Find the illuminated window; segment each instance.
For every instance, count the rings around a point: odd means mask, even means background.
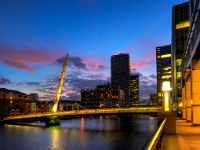
[[[171,54],[164,54],[166,55],[161,55],[161,58],[167,58],[171,57]]]
[[[163,74],[162,79],[167,79],[171,78],[171,75],[164,75]]]
[[[164,67],[163,70],[171,70],[171,67]]]
[[[181,61],[181,59],[177,59],[176,62],[177,66],[181,66],[182,59]]]
[[[177,79],[181,79],[181,72],[178,72],[176,73]]]
[[[180,29],[183,28],[191,26],[190,25],[190,24],[189,20],[185,20],[187,21],[183,21],[178,24],[176,24],[176,29]]]

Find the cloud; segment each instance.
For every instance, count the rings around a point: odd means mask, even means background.
[[[0,84],[4,85],[12,83],[10,81],[10,80],[1,76],[0,77]]]
[[[17,68],[21,70],[27,70],[31,72],[34,72],[34,69],[31,67],[23,63],[17,62],[10,60],[2,60],[2,62],[4,62],[6,64],[15,68]]]
[[[86,89],[92,89],[96,88],[97,85],[102,85],[108,82],[107,80],[101,79],[102,78],[101,75],[97,74],[93,74],[83,73],[76,70],[77,71],[71,71],[69,74],[67,71],[64,83],[62,88],[61,99],[67,99],[76,100],[80,100],[81,98],[81,90]],[[55,99],[55,95],[57,90],[57,87],[59,82],[58,77],[53,78],[51,81],[44,85],[39,85],[44,88],[39,90],[41,93],[41,98],[45,97],[45,98],[49,97],[49,99]]]
[[[155,60],[155,55],[151,55],[145,58],[142,58],[142,60],[134,61],[133,60],[130,64],[131,70],[138,69],[146,69],[150,66],[153,65],[156,59]]]
[[[79,68],[80,69],[87,70],[85,62],[84,64],[83,61],[80,57],[74,56],[69,56],[69,61],[68,62],[69,66],[73,66]],[[56,61],[58,64],[62,64],[63,65],[66,58],[66,56],[64,56],[62,57],[57,59]]]
[[[40,86],[40,83],[38,82],[26,82],[27,85],[36,86]]]
[[[142,76],[141,74],[140,79],[140,95],[141,99],[145,99],[147,100],[149,99],[149,95],[152,94],[156,94],[157,92],[157,82],[156,84],[157,80],[157,77],[153,74],[148,76]]]
[[[97,56],[90,56],[82,57],[74,56],[70,55],[69,58],[68,67],[72,68],[79,71],[87,71],[87,73],[90,72],[94,72],[94,70],[102,70],[107,69],[106,65],[104,65],[99,63],[95,60],[93,60],[93,58],[98,60]],[[56,62],[58,64],[63,65],[65,60],[66,55],[62,57],[57,59]]]
[[[65,79],[63,86],[61,95],[61,99],[74,100],[78,101],[81,100],[81,90],[86,89],[92,89],[96,88],[97,85],[103,85],[107,83],[108,83],[108,81],[104,79],[100,79],[98,75],[93,75],[91,78],[91,75],[84,75],[80,73],[78,74],[74,73],[68,73]],[[153,74],[147,76],[143,76],[140,72],[136,72],[139,74],[140,81],[139,86],[140,84],[140,97],[141,101],[143,99],[148,100],[150,94],[155,94],[157,93],[156,76]],[[50,100],[55,99],[55,95],[57,90],[58,82],[58,81],[53,82],[53,81],[50,83],[48,83],[48,86],[43,86],[47,88],[39,91],[43,92],[41,98],[44,97]]]
[[[48,49],[44,48],[32,48],[24,46],[20,46],[15,44],[2,42],[0,40],[0,61],[1,61],[5,64],[11,67],[16,68],[20,70],[27,70],[30,72],[34,72],[34,68],[32,66],[33,64],[46,63],[52,63],[52,58],[56,58],[60,56],[60,53],[54,52]]]

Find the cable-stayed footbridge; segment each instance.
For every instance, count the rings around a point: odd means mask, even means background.
[[[4,117],[4,121],[8,122],[10,121],[31,119],[35,118],[36,119],[49,117],[54,116],[64,117],[64,116],[68,117],[73,116],[80,116],[85,117],[83,116],[105,115],[109,115],[128,114],[157,114],[157,113],[162,111],[162,107],[160,106],[145,106],[141,107],[132,107],[114,108],[104,108],[94,109],[78,110],[64,111],[58,112],[60,111],[54,112],[48,112],[42,113],[30,114],[24,115],[12,116],[5,118]]]
[[[112,107],[93,109],[86,109],[82,110],[62,111],[58,111],[58,105],[61,93],[63,82],[64,84],[64,81],[66,69],[68,62],[68,55],[67,53],[60,79],[59,84],[57,88],[56,97],[51,111],[49,112],[37,112],[28,114],[24,114],[15,116],[11,116],[4,118],[4,120],[5,122],[22,120],[37,119],[39,120],[43,118],[46,118],[46,124],[51,125],[60,124],[60,120],[59,117],[80,116],[84,117],[85,116],[90,115],[88,116],[97,115],[104,115],[111,114],[115,115],[120,114],[157,114],[157,113],[162,111],[162,107],[158,106],[150,106],[130,107]]]

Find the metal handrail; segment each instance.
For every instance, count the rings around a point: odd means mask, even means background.
[[[157,131],[156,132],[148,142],[143,149],[144,150],[155,150],[156,147],[163,133],[164,129],[167,119],[166,117],[160,125]]]

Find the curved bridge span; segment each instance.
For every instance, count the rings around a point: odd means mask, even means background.
[[[34,118],[42,118],[52,116],[61,116],[59,117],[66,116],[79,116],[96,115],[113,114],[113,115],[116,114],[130,113],[137,114],[154,114],[162,111],[162,107],[160,106],[149,106],[147,107],[133,107],[115,108],[102,108],[96,109],[78,110],[67,111],[57,112],[52,112],[40,113],[25,115],[12,116],[5,118],[4,117],[4,122],[5,121],[24,120]]]

